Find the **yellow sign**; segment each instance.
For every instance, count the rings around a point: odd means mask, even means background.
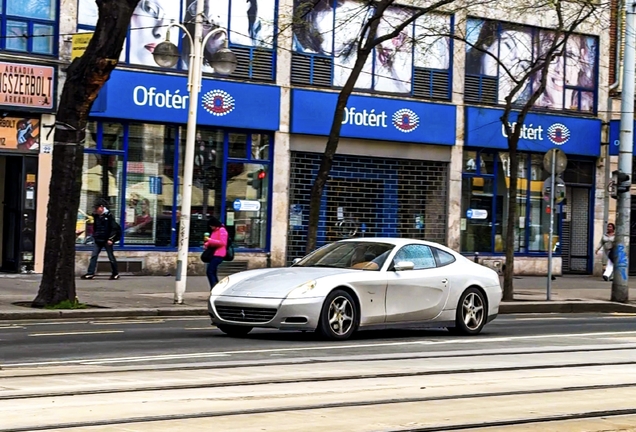
[[[86,50],[91,39],[92,39],[94,32],[87,32],[85,33],[77,33],[72,36],[72,55],[71,60],[82,56]]]

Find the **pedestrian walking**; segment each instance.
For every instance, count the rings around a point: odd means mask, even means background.
[[[607,227],[607,231],[603,235],[595,252],[598,253],[602,250],[607,258],[607,263],[606,268],[603,274],[603,279],[606,281],[611,281],[613,278],[613,252],[615,237],[615,225],[612,223],[608,223]]]
[[[95,203],[93,215],[93,233],[94,245],[87,273],[80,278],[85,279],[94,279],[97,265],[97,261],[102,249],[106,250],[111,267],[112,273],[110,279],[115,280],[119,279],[118,267],[116,259],[114,255],[113,246],[121,237],[121,228],[108,208],[108,202],[104,200],[99,200]]]
[[[213,255],[208,263],[206,272],[211,290],[219,281],[217,273],[218,267],[224,260],[227,253],[228,237],[228,232],[223,224],[216,218],[213,216],[208,220],[208,224],[210,231],[210,236],[204,245],[204,249],[213,248],[214,250]]]

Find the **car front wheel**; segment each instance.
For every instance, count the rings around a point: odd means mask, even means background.
[[[319,331],[325,338],[333,340],[346,340],[355,332],[358,322],[358,313],[356,303],[350,294],[343,290],[334,290],[326,298],[322,308],[319,326]]]
[[[219,325],[218,327],[221,331],[229,336],[234,337],[241,337],[247,335],[254,327],[245,326],[223,325]]]
[[[487,303],[484,294],[479,290],[475,288],[469,288],[461,296],[457,306],[456,315],[456,324],[454,328],[448,329],[453,333],[465,335],[476,335],[480,333],[486,323],[487,311]]]

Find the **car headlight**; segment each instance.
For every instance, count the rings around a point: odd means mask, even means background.
[[[229,277],[226,277],[220,281],[212,288],[211,293],[213,295],[218,295],[226,288],[229,283]]]
[[[299,286],[294,289],[288,294],[287,298],[296,298],[304,296],[306,294],[314,289],[317,285],[317,284],[315,280],[311,280]]]

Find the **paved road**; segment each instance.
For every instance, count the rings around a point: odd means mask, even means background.
[[[605,315],[530,315],[502,316],[488,325],[480,337],[465,338],[449,335],[444,329],[436,330],[372,331],[362,332],[350,341],[339,343],[321,341],[310,333],[255,330],[245,339],[229,338],[212,326],[207,318],[176,318],[133,320],[48,321],[40,322],[0,322],[0,365],[60,362],[110,358],[116,363],[122,363],[121,358],[135,357],[138,364],[146,362],[161,363],[165,354],[184,362],[197,362],[205,358],[211,361],[258,360],[277,358],[291,359],[311,356],[326,356],[335,353],[355,355],[420,352],[424,343],[428,351],[445,350],[448,344],[472,345],[534,346],[536,339],[551,340],[553,334],[568,337],[575,334],[632,331],[636,332],[636,315],[611,314]],[[555,343],[561,343],[557,336]]]
[[[261,331],[246,339],[228,339],[202,319],[172,319],[130,322],[112,321],[6,324],[0,328],[0,432],[14,431],[119,432],[208,431],[368,432],[469,430],[474,431],[636,431],[636,317],[621,315],[559,315],[551,316],[506,316],[494,322],[482,336],[470,338],[450,336],[444,331],[369,332],[345,343],[327,343],[304,334]]]

